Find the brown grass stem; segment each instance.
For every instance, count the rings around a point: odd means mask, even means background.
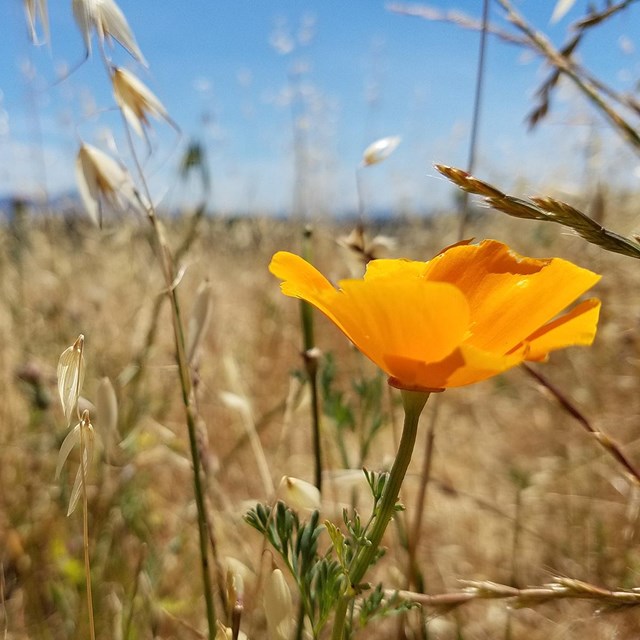
[[[573,27],[578,29],[582,29],[593,26],[602,22],[620,11],[625,9],[638,0],[623,0],[617,3],[606,2],[606,7],[599,11],[592,7],[590,13],[584,18],[575,23]]]
[[[607,103],[599,93],[597,88],[590,79],[579,73],[568,57],[561,54],[544,35],[532,28],[513,7],[509,0],[497,0],[506,12],[509,21],[528,38],[535,50],[544,56],[551,65],[571,79],[577,87],[604,115],[610,123],[636,151],[640,153],[640,133],[632,126],[614,109]]]
[[[551,382],[543,375],[526,364],[521,365],[526,372],[550,392],[564,410],[575,419],[586,431],[592,435],[597,443],[620,465],[635,484],[640,485],[640,472],[629,459],[615,440],[603,432],[593,427],[590,422],[568,397],[555,385]]]
[[[565,599],[593,600],[602,606],[614,609],[640,605],[640,591],[625,589],[610,590],[589,583],[571,578],[554,577],[553,582],[540,586],[519,589],[515,587],[487,581],[462,581],[467,586],[459,591],[432,595],[406,591],[385,590],[385,595],[389,597],[398,596],[407,601],[416,603],[424,607],[434,608],[442,612],[446,612],[473,601],[504,599],[514,608],[530,607]]]

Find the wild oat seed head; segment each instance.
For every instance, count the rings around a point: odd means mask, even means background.
[[[84,142],[80,148],[76,160],[76,177],[81,198],[89,216],[98,226],[102,226],[102,198],[116,208],[120,207],[123,201],[135,207],[139,207],[139,197],[132,179],[127,170],[111,157],[97,148]]]
[[[377,140],[368,146],[363,153],[362,160],[362,166],[368,166],[382,162],[392,154],[401,142],[401,138],[398,136],[389,136]]]
[[[73,410],[76,408],[84,378],[84,360],[83,355],[84,337],[81,333],[76,341],[62,353],[59,359],[57,369],[57,378],[59,394],[65,417],[69,426]]]
[[[67,516],[71,515],[75,509],[81,493],[83,478],[83,467],[86,476],[87,469],[93,458],[94,444],[94,430],[90,420],[89,412],[85,410],[81,416],[80,420],[68,434],[62,444],[58,456],[56,471],[56,478],[58,478],[63,467],[71,451],[78,445],[82,447],[81,456],[82,460],[77,472],[71,494],[67,514]]]
[[[144,135],[143,127],[149,124],[147,116],[149,114],[157,118],[169,119],[168,113],[163,105],[153,92],[132,73],[125,69],[117,67],[113,70],[112,79],[115,100],[121,109],[127,121],[135,132],[141,137]]]
[[[143,65],[148,66],[146,61],[138,46],[134,36],[123,13],[114,0],[72,0],[72,8],[74,17],[82,35],[88,55],[92,53],[91,34],[94,28],[102,45],[109,36],[117,41],[136,59]]]

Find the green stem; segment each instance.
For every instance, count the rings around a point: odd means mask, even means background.
[[[322,458],[320,428],[320,409],[318,383],[318,358],[315,346],[313,308],[308,302],[300,300],[301,321],[303,337],[303,358],[306,372],[311,392],[311,406],[312,432],[314,459],[314,483],[320,492],[322,489]],[[303,233],[303,257],[312,264],[312,229],[307,224]]]
[[[366,572],[374,560],[386,529],[394,513],[399,493],[410,462],[416,439],[419,418],[429,396],[429,392],[401,390],[402,398],[405,415],[401,439],[396,457],[388,478],[380,504],[378,508],[369,538],[369,544],[361,548],[355,558],[349,573],[349,584],[346,592],[338,603],[336,609],[332,640],[343,640],[346,616],[349,604],[357,594],[358,586],[361,582]]]
[[[173,280],[174,278],[173,256],[167,242],[156,213],[146,179],[136,152],[128,123],[121,112],[129,146],[146,195],[147,203],[140,199],[140,204],[146,212],[148,220],[152,226],[157,245],[158,257],[165,281],[170,304],[177,364],[188,433],[190,452],[192,457],[194,490],[197,512],[200,558],[207,618],[208,636],[209,640],[213,640],[216,635],[216,618],[207,544],[208,536],[204,490],[201,475],[201,463],[197,437],[197,418],[193,400],[193,389],[191,375],[186,354],[185,339],[178,297]]]

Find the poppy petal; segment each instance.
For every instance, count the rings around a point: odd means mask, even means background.
[[[464,292],[470,304],[472,317],[472,335],[467,342],[481,350],[506,354],[533,332],[549,321],[599,280],[600,276],[561,259],[540,260],[519,256],[506,245],[495,241],[484,241],[478,245],[456,246],[430,261],[424,276],[431,280],[452,282]]]
[[[481,381],[505,371],[521,363],[524,359],[526,351],[525,347],[509,355],[498,355],[482,351],[469,345],[463,344],[440,362],[426,362],[390,354],[384,356],[395,385],[402,388],[408,388],[429,390],[461,386]]]
[[[574,345],[582,345],[587,346],[591,344],[595,337],[600,309],[600,301],[596,299],[589,299],[576,306],[572,311],[549,323],[534,333],[526,340],[529,350],[526,359],[534,361],[544,360],[549,352],[564,347]]]

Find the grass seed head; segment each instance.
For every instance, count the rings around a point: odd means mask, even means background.
[[[94,28],[101,42],[101,46],[109,36],[117,41],[137,60],[147,67],[147,63],[139,47],[123,13],[114,0],[73,0],[72,5],[73,14],[82,36],[88,55],[92,53],[91,34]]]
[[[117,67],[113,70],[112,81],[115,100],[121,109],[127,121],[132,128],[141,138],[144,134],[143,126],[149,126],[148,115],[150,115],[170,121],[168,113],[163,105],[153,92],[132,73],[125,69]]]
[[[362,160],[362,166],[368,166],[382,162],[392,154],[401,142],[401,138],[398,136],[389,136],[377,140],[368,146],[363,153]]]
[[[83,355],[84,337],[81,333],[74,344],[66,349],[59,358],[57,369],[57,377],[59,394],[65,417],[69,426],[73,411],[77,405],[81,388],[84,380],[84,360]]]
[[[91,218],[98,226],[102,227],[102,199],[118,209],[124,202],[136,207],[140,201],[134,183],[128,171],[115,160],[105,153],[92,145],[83,143],[80,148],[76,160],[76,175],[79,192],[86,210]]]

